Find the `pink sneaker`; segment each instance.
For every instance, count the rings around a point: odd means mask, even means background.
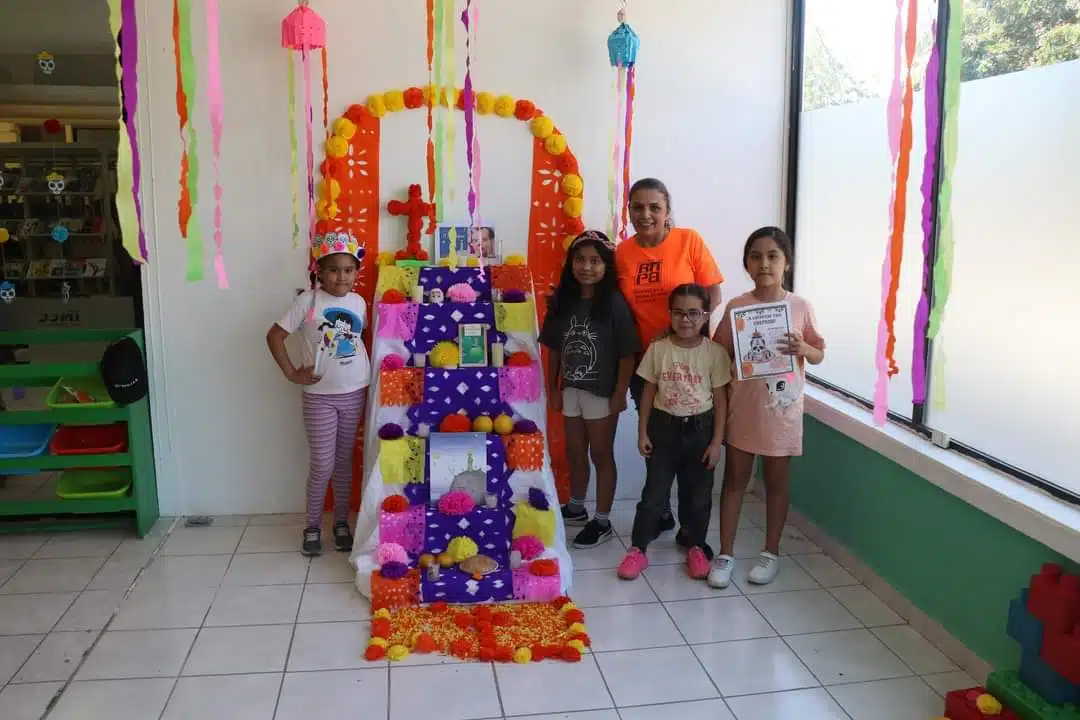
[[[632,580],[637,579],[642,572],[648,567],[648,561],[645,554],[636,547],[632,547],[621,562],[617,570],[618,577],[625,580]]]
[[[699,547],[693,547],[688,551],[686,563],[687,571],[690,578],[697,579],[703,579],[708,577],[711,568],[709,560],[703,550]]]

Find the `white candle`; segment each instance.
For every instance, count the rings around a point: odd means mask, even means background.
[[[502,367],[504,363],[504,348],[503,343],[495,342],[491,344],[491,362],[494,367]]]

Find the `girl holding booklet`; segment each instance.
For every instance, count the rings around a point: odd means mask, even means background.
[[[790,320],[790,330],[770,349],[752,341],[743,352],[768,354],[774,351],[794,359],[794,372],[766,377],[747,377],[730,383],[726,437],[726,458],[721,501],[720,522],[721,548],[713,561],[708,580],[713,587],[722,588],[730,584],[735,565],[733,549],[743,498],[751,476],[755,457],[761,457],[766,495],[766,541],[764,550],[748,574],[748,581],[764,585],[775,579],[779,569],[779,545],[789,505],[790,459],[802,454],[803,398],[806,362],[816,365],[824,360],[825,342],[817,328],[812,307],[808,301],[786,290],[785,281],[792,266],[792,243],[783,230],[775,227],[763,227],[753,232],[744,245],[743,266],[755,284],[754,290],[730,300],[714,339],[724,347],[737,366],[747,359],[734,357],[732,310],[755,305],[785,303]]]

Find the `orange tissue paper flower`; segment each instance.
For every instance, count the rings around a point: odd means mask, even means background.
[[[352,122],[359,124],[365,121],[369,114],[367,109],[364,105],[358,104],[354,104],[348,108],[345,114]]]
[[[463,637],[459,637],[451,642],[450,649],[452,655],[461,659],[467,659],[471,657],[473,653],[471,641],[467,638]]]
[[[510,354],[510,355],[506,360],[506,365],[517,367],[525,367],[531,365],[533,362],[532,357],[529,353],[522,351],[518,351]]]
[[[382,296],[381,302],[387,304],[400,304],[404,303],[406,299],[403,293],[399,290],[391,288],[385,291]]]
[[[513,616],[507,612],[497,612],[492,615],[491,619],[492,625],[504,627],[513,624]]]
[[[420,653],[427,654],[435,652],[437,649],[437,645],[433,637],[430,633],[424,632],[418,635],[415,642],[415,651]]]
[[[377,618],[372,620],[371,625],[371,636],[373,637],[388,638],[391,633],[391,624],[389,620],[384,618]]]
[[[405,107],[411,109],[415,109],[424,104],[424,93],[419,87],[409,87],[404,94],[404,99]]]
[[[552,603],[557,609],[561,609],[565,605],[572,601],[568,596],[562,595],[553,600]]]
[[[391,513],[398,513],[406,511],[410,505],[408,501],[403,495],[393,494],[384,499],[381,505],[382,510]]]
[[[537,110],[535,104],[528,100],[523,99],[516,101],[514,114],[517,119],[523,121],[530,121],[536,114]]]
[[[463,628],[469,628],[473,623],[473,619],[471,615],[467,613],[459,613],[454,617],[454,621],[457,626]]]
[[[387,649],[377,645],[369,645],[365,652],[365,659],[369,661],[376,661],[385,658]]]
[[[446,602],[442,601],[438,601],[432,604],[428,607],[432,613],[443,613],[447,611],[449,606]]]
[[[564,616],[568,624],[579,623],[584,622],[585,617],[583,612],[579,609],[574,609],[565,613]]]
[[[506,646],[498,646],[495,651],[495,661],[499,662],[508,663],[513,662],[513,648]]]
[[[555,560],[551,559],[539,559],[531,562],[529,566],[530,573],[535,576],[547,577],[548,576],[553,576],[558,573],[558,566]]]
[[[489,646],[482,645],[478,648],[477,657],[481,662],[490,662],[494,660],[496,653],[494,648]]]
[[[492,612],[489,606],[483,605],[478,605],[472,611],[475,617],[479,620],[490,620],[492,616]]]
[[[579,662],[582,657],[580,652],[575,648],[567,646],[561,650],[560,655],[561,659],[568,662]]]

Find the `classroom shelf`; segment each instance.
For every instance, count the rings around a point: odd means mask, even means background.
[[[75,407],[0,411],[0,425],[49,424],[58,425],[98,425],[116,422],[127,422],[127,452],[77,455],[50,455],[0,460],[0,476],[13,469],[25,474],[28,470],[53,471],[71,468],[97,468],[122,467],[131,469],[132,483],[130,492],[126,497],[66,499],[59,498],[5,499],[0,496],[0,533],[64,529],[98,525],[104,520],[118,519],[133,522],[138,536],[144,536],[158,518],[158,499],[152,447],[148,398],[124,407],[94,408]],[[49,387],[62,378],[84,378],[98,376],[97,363],[32,363],[0,366],[0,388],[17,387]],[[137,330],[40,330],[0,332],[0,345],[29,345],[32,353],[34,345],[111,342],[130,336],[145,353],[143,333]]]

